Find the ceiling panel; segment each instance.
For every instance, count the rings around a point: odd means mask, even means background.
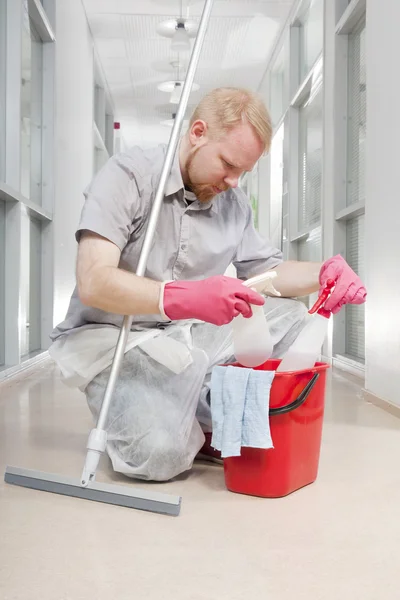
[[[164,16],[170,14],[178,16],[180,12],[180,8],[181,4],[180,0],[83,0],[86,11],[89,16],[93,14],[131,14],[160,15]],[[265,14],[278,19],[283,18],[287,13],[287,7],[293,3],[289,0],[215,0],[213,6],[213,14],[216,16],[225,16],[230,15],[241,16],[245,16],[253,14]],[[183,16],[200,17],[204,6],[204,0],[183,0]]]
[[[115,107],[116,117],[121,123],[122,133],[128,144],[152,140],[158,127],[162,138],[166,136],[165,127],[160,126],[160,120],[170,118],[177,107],[169,103],[169,95],[157,89],[157,83],[176,78],[178,73],[171,64],[175,59],[187,65],[190,53],[179,56],[171,50],[171,40],[157,34],[157,25],[164,20],[176,18],[180,13],[180,0],[83,0],[93,37],[97,54]],[[257,90],[265,71],[266,63],[278,31],[292,4],[291,0],[215,0],[195,79],[201,90],[192,93],[188,114],[205,93],[218,86],[238,86]],[[204,1],[192,0],[183,0],[183,14],[198,21],[204,5]],[[180,77],[185,77],[181,68]]]

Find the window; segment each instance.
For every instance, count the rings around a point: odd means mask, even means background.
[[[6,246],[5,241],[5,218],[6,210],[4,201],[0,201],[0,366],[4,365],[5,359],[5,250]]]
[[[320,226],[318,226],[309,233],[307,237],[298,242],[297,257],[299,261],[312,262],[320,262],[322,258],[322,231]],[[299,298],[309,309],[315,303],[317,296],[315,293],[310,295]]]
[[[300,233],[309,231],[320,223],[321,211],[322,167],[323,118],[322,94],[321,87],[317,94],[309,99],[299,112],[299,196],[298,229]]]
[[[359,202],[365,203],[365,151],[366,129],[366,83],[365,22],[348,37],[349,66],[348,75],[348,134],[347,195],[347,206]]]
[[[5,81],[6,77],[6,0],[0,0],[0,181],[5,181],[5,136],[6,114],[6,85]]]
[[[271,71],[270,90],[270,107],[271,117],[273,124],[277,124],[284,113],[285,105],[285,48],[282,47],[274,64]]]
[[[31,353],[41,349],[41,344],[41,265],[42,225],[40,221],[31,217],[24,211],[22,217],[22,236],[24,240],[24,244],[22,249],[21,272],[22,279],[21,290],[21,357],[26,357]]]
[[[256,229],[258,229],[258,162],[252,171],[243,174],[240,179],[238,184],[240,188],[247,197],[251,206],[253,214],[253,222]]]
[[[322,193],[323,129],[323,108],[322,79],[318,79],[311,87],[308,97],[299,110],[298,145],[298,178],[297,235],[303,236],[297,242],[297,258],[301,261],[321,261],[322,255],[321,209]],[[307,306],[311,306],[314,300],[313,296],[300,298]]]
[[[365,305],[348,305],[346,308],[346,332],[345,349],[347,355],[361,362],[365,360]],[[346,226],[346,258],[348,263],[364,282],[365,281],[364,258],[364,247],[365,243],[364,238],[364,228],[365,214],[347,221]]]
[[[42,230],[52,219],[51,176],[46,194],[42,193],[43,184],[51,170],[51,155],[53,124],[54,33],[42,3],[37,0],[0,0],[0,244],[0,365],[15,366],[42,348],[42,295],[45,303],[45,319],[52,319],[52,292],[47,280],[45,289],[42,285],[42,260],[50,267],[45,277],[52,278],[51,266],[47,257],[52,253],[52,241],[49,236],[42,237]],[[43,142],[43,132],[46,136],[48,160],[42,160]],[[45,5],[54,8],[54,3],[49,0]],[[14,98],[18,105],[12,105]]]
[[[308,261],[317,262],[321,261],[321,227],[319,226],[311,231],[307,237],[299,242],[298,243],[298,260],[303,261]]]
[[[365,150],[367,121],[366,116],[366,88],[365,17],[348,36],[348,99],[347,112],[348,116],[347,135],[347,176],[346,205],[350,208],[356,204],[358,209],[365,207]],[[365,359],[365,306],[346,306],[345,335],[345,354],[362,363]],[[346,223],[346,258],[351,267],[364,279],[364,261],[365,251],[364,230],[365,214],[356,214],[351,216]]]
[[[276,133],[272,141],[271,150],[271,167],[270,200],[270,216],[269,218],[270,232],[269,238],[273,246],[283,250],[282,229],[283,205],[283,154],[284,132],[284,125],[283,123]]]
[[[21,193],[39,205],[41,204],[42,178],[42,91],[43,79],[42,72],[43,68],[42,59],[42,43],[38,34],[35,29],[29,16],[28,5],[28,0],[24,0],[22,35],[21,95]]]
[[[306,77],[323,49],[323,18],[324,0],[311,0],[305,3],[302,12],[298,15],[298,20],[300,43],[300,82]]]
[[[259,213],[258,204],[259,200],[258,193],[258,162],[251,173],[250,196],[250,202],[252,207],[253,213],[253,220],[255,228],[258,229],[258,221]]]
[[[107,161],[114,153],[114,122],[112,106],[108,95],[105,88],[105,84],[102,77],[99,65],[95,61],[94,68],[93,108],[94,116],[93,128],[94,142],[94,173],[97,173]]]

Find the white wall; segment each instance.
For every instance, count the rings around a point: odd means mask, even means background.
[[[399,267],[400,249],[399,225],[400,221],[399,166],[400,113],[399,109],[400,77],[395,58],[400,54],[399,24],[400,20],[400,3],[392,0],[368,0],[367,5],[367,124],[366,229],[366,266],[368,297],[366,308],[366,389],[376,395],[400,406],[400,314],[399,309],[400,287]]]
[[[56,49],[55,70],[56,84],[55,103],[55,185],[54,220],[54,325],[64,318],[75,283],[75,269],[76,245],[74,236],[83,203],[83,191],[93,176],[93,93],[94,77],[92,40],[81,0],[56,0]]]
[[[138,145],[144,148],[150,148],[158,145],[159,144],[167,144],[169,140],[172,131],[172,127],[160,124],[153,125],[141,124],[140,119],[122,118],[119,119],[121,124],[121,131],[123,139],[127,148]],[[185,131],[184,126],[181,132]]]

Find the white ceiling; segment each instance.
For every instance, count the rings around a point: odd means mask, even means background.
[[[134,144],[149,145],[168,141],[170,129],[160,124],[161,120],[170,119],[177,106],[169,103],[169,94],[157,90],[157,83],[176,78],[176,74],[170,64],[178,55],[170,50],[171,40],[158,34],[156,30],[158,24],[164,20],[179,17],[182,3],[184,17],[199,21],[204,4],[201,0],[116,0],[83,0],[101,66],[112,96],[117,120],[121,121],[121,129],[125,142],[129,145]],[[188,114],[205,93],[218,86],[241,86],[256,90],[264,75],[267,60],[280,26],[290,10],[293,0],[214,0],[213,9],[195,79],[200,86],[199,90],[191,94]],[[189,56],[179,56],[182,62],[187,63]]]

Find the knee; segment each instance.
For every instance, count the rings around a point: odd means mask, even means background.
[[[134,444],[134,462],[142,479],[153,481],[167,481],[187,470],[191,468],[196,451],[191,453],[187,440],[185,441],[178,436],[164,429],[153,427],[150,431]]]
[[[298,300],[291,299],[287,299],[287,312],[293,315],[293,319],[296,321],[303,321],[308,313],[308,309],[306,305],[302,302]]]
[[[302,322],[305,318],[308,312],[308,309],[304,303],[296,299],[272,297],[268,297],[266,301],[264,310],[268,319],[280,319],[282,316],[286,317],[290,315],[291,321],[296,322]]]

